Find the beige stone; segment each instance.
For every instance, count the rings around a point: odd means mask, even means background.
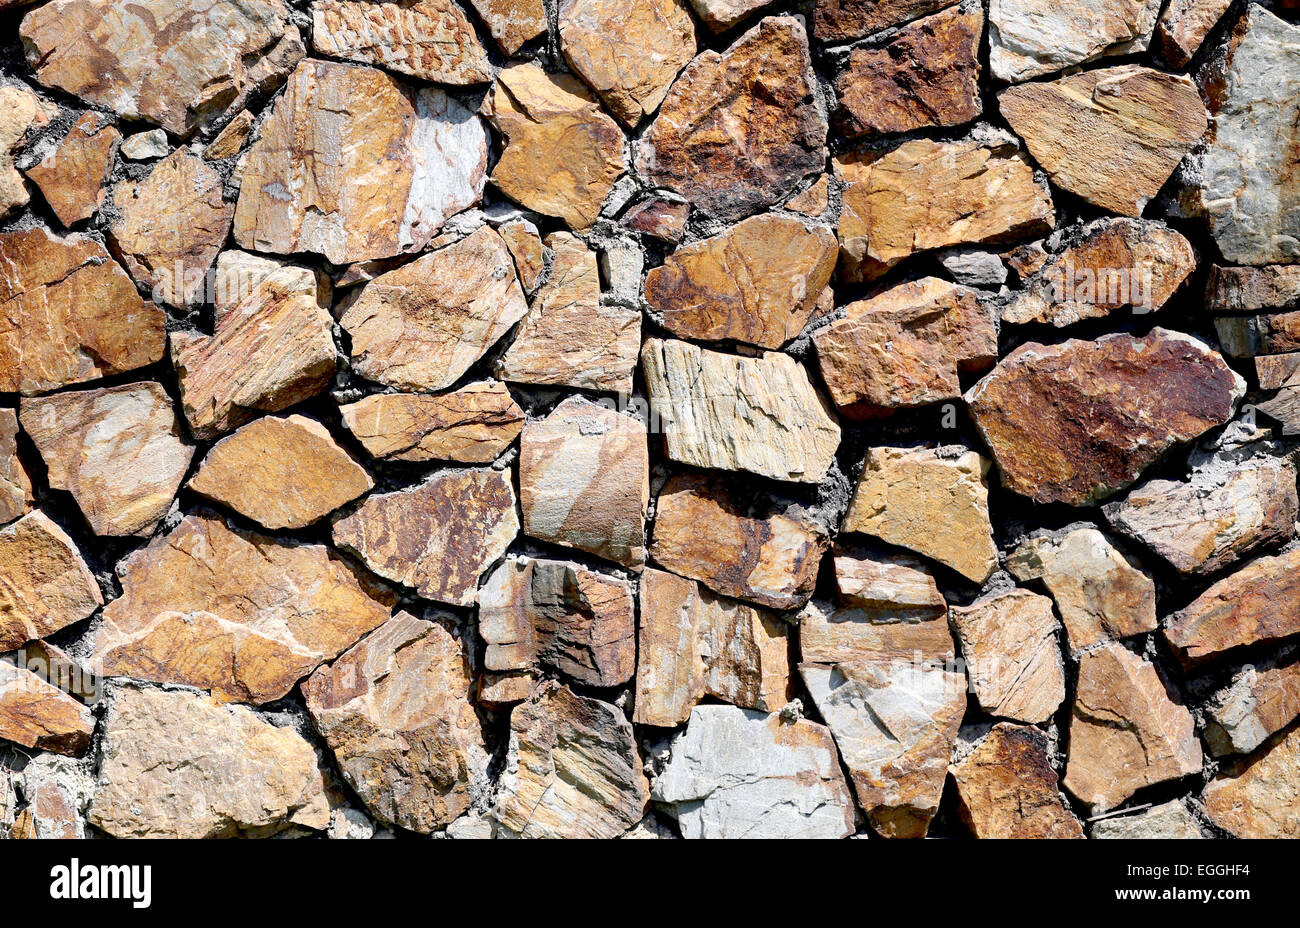
[[[722,32],[738,23],[751,13],[767,5],[771,0],[690,0],[696,12],[713,33]]]
[[[85,821],[85,809],[95,789],[90,766],[84,762],[50,754],[42,754],[32,759],[22,770],[19,780],[26,803],[15,824],[13,834],[14,839],[67,840],[87,838],[88,828]]]
[[[1158,21],[1155,36],[1164,60],[1178,69],[1186,66],[1199,49],[1207,36],[1231,4],[1231,0],[1172,0],[1166,6]]]
[[[339,0],[315,0],[312,5],[312,43],[315,50],[325,56],[380,66],[388,70],[436,83],[458,85],[482,83],[492,79],[492,70],[487,55],[468,16],[452,0],[376,0],[372,2],[343,2]]]
[[[256,117],[251,111],[243,110],[227,123],[206,147],[203,154],[205,160],[214,161],[232,158],[243,150],[252,132]]]
[[[44,637],[88,617],[104,603],[100,588],[72,539],[42,511],[35,510],[0,529],[0,639],[0,652],[11,650],[28,641]]]
[[[56,113],[54,108],[46,104],[27,87],[18,85],[0,86],[0,219],[8,217],[22,208],[30,201],[30,195],[22,175],[16,169],[13,162],[15,154],[35,131],[47,126]]]
[[[122,138],[121,133],[100,114],[92,112],[82,115],[43,160],[25,173],[37,186],[63,226],[69,227],[94,215],[103,204],[106,195],[105,184],[112,165],[114,150]]]
[[[1148,48],[1161,6],[1160,0],[991,0],[989,11],[990,66],[994,75],[1002,81],[1016,82],[1059,71],[1068,67],[1107,56],[1141,53]]]
[[[17,439],[19,428],[17,410],[10,408],[0,408],[0,524],[8,523],[30,511],[36,505],[30,475],[18,452]]]
[[[833,565],[839,601],[844,606],[919,619],[939,617],[946,614],[947,605],[933,577],[921,559],[902,554],[871,555],[837,544],[833,558]]]
[[[486,24],[501,50],[506,56],[513,56],[522,45],[547,31],[547,16],[542,0],[470,0],[476,11]]]
[[[1000,723],[968,754],[951,768],[962,818],[977,838],[1006,839],[1052,839],[1084,837],[1082,826],[1060,797],[1057,774],[1049,764],[1047,736],[1037,728]]]
[[[95,721],[88,708],[28,670],[0,661],[0,742],[12,742],[26,749],[76,756],[84,755],[90,747]]]
[[[947,609],[919,611],[905,605],[837,606],[812,600],[798,616],[800,651],[803,661],[827,665],[867,661],[876,663],[905,662],[938,664],[955,659],[955,649],[947,618]]]
[[[1297,772],[1300,768],[1300,729],[1293,728],[1288,734],[1275,736],[1259,753],[1222,772],[1206,786],[1202,794],[1203,809],[1211,822],[1238,838],[1249,839],[1295,838],[1300,835],[1300,784],[1297,780]]]
[[[1270,736],[1285,728],[1300,715],[1300,661],[1280,666],[1263,665],[1259,667],[1248,665],[1239,672],[1230,684],[1215,694],[1206,705],[1205,739],[1214,755],[1251,752]]]
[[[1057,624],[1049,598],[1020,588],[981,599],[966,607],[953,607],[950,612],[952,625],[961,645],[973,691],[982,709],[991,715],[1036,724],[1048,721],[1065,699],[1065,672],[1056,637]]]
[[[445,394],[375,394],[340,408],[344,424],[371,456],[379,460],[406,461],[448,460],[466,463],[490,463],[512,444],[524,426],[524,414],[503,384],[493,381],[482,381]]]
[[[1186,800],[1174,800],[1134,814],[1120,815],[1095,822],[1091,829],[1091,838],[1098,839],[1205,839],[1206,835],[1196,816],[1190,811]]]

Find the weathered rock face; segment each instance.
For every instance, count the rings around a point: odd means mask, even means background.
[[[736,220],[778,202],[796,190],[801,179],[825,168],[827,119],[817,94],[806,33],[801,21],[793,17],[768,17],[744,34],[724,52],[706,51],[689,64],[669,90],[658,115],[642,141],[636,166],[653,183],[676,191],[701,210],[722,220]]]
[[[398,388],[417,391],[446,389],[452,385],[527,312],[527,305],[514,271],[513,261],[501,237],[485,225],[466,238],[375,278],[346,306],[339,323],[351,337],[353,368],[364,377]]]
[[[0,529],[0,602],[4,603],[0,616],[0,652],[14,649],[25,642],[44,637],[90,616],[104,602],[99,587],[72,539],[42,511],[36,510]]]
[[[1002,313],[1002,321],[1014,323],[1042,322],[1061,327],[1082,320],[1107,316],[1126,307],[1137,313],[1153,312],[1164,306],[1196,267],[1197,255],[1186,238],[1161,223],[1123,219],[1104,219],[1083,227],[1078,241],[1052,256],[1025,281],[1024,288]]]
[[[720,481],[692,475],[681,475],[668,480],[658,496],[651,555],[654,561],[677,574],[697,580],[717,593],[776,609],[802,607],[813,591],[821,558],[830,543],[824,528],[798,513],[783,514],[759,501],[737,499]]]
[[[1108,505],[1102,510],[1114,528],[1142,542],[1184,573],[1209,574],[1229,565],[1254,551],[1292,538],[1298,511],[1295,465],[1281,458],[1259,458],[1227,470],[1211,467],[1193,473],[1189,481],[1152,480],[1135,489],[1124,500]]]
[[[1175,800],[1138,813],[1104,819],[1092,825],[1091,837],[1095,839],[1202,839],[1206,837],[1196,818],[1191,812],[1184,801]]]
[[[1098,812],[1117,806],[1142,787],[1200,772],[1203,757],[1190,712],[1172,699],[1153,665],[1117,644],[1107,644],[1080,656],[1078,681],[1069,732],[1069,753],[1064,786],[1078,799]]]
[[[18,778],[26,804],[14,823],[13,835],[15,839],[61,840],[82,839],[88,837],[84,813],[95,788],[88,765],[83,762],[52,754],[41,754],[32,759],[23,769]]]
[[[684,838],[841,838],[854,832],[852,799],[840,769],[829,729],[802,719],[785,723],[778,715],[727,706],[695,706],[684,733],[673,742],[670,762],[653,786],[653,799],[676,817]]]
[[[974,421],[998,462],[1003,485],[1038,502],[1060,501],[1077,505],[1095,502],[1127,486],[1176,443],[1190,440],[1230,418],[1236,403],[1244,395],[1244,382],[1213,350],[1189,336],[1159,328],[1140,338],[1125,334],[1106,335],[1094,341],[1071,340],[1049,347],[1030,342],[1014,350],[965,395]]]
[[[496,369],[497,376],[511,382],[553,386],[565,386],[630,394],[641,340],[641,313],[633,309],[600,305],[600,279],[596,253],[570,233],[556,233],[546,238],[546,245],[555,253],[550,279],[536,292],[531,309]]]
[[[697,14],[713,32],[721,32],[740,22],[751,13],[768,4],[769,0],[690,0]]]
[[[960,244],[1011,241],[1049,232],[1056,219],[1049,191],[1035,179],[1033,170],[1017,148],[1000,140],[987,144],[971,138],[948,143],[916,138],[884,151],[852,152],[834,158],[835,172],[844,181],[843,210],[839,225],[841,276],[849,281],[872,279],[914,253]]]
[[[8,321],[0,334],[0,390],[33,394],[132,370],[160,360],[165,352],[165,315],[159,308],[141,299],[129,278],[98,242],[77,236],[58,238],[41,229],[0,233],[0,317]]]
[[[649,498],[649,455],[644,425],[633,418],[582,397],[570,397],[544,419],[526,424],[521,435],[519,477],[524,532],[532,537],[595,554],[634,569],[645,562],[645,521]]]
[[[996,308],[975,290],[930,277],[897,285],[876,296],[846,305],[843,317],[816,331],[813,336],[822,376],[836,405],[846,416],[868,418],[898,410],[961,397],[959,374],[982,373],[994,364],[997,354]]]
[[[316,277],[305,268],[287,265],[256,283],[251,293],[233,305],[218,311],[212,336],[182,331],[171,335],[171,356],[178,378],[183,409],[192,432],[199,439],[210,439],[231,430],[264,412],[280,411],[324,390],[337,367],[330,313],[320,305]]]
[[[67,392],[41,397],[24,397],[21,407],[21,424],[44,458],[51,487],[70,491],[92,529],[100,535],[148,534],[166,513],[190,463],[194,451],[181,436],[181,427],[169,396],[159,384],[149,382],[109,388]]]
[[[643,3],[628,4],[605,0],[564,0],[559,7],[559,30],[562,50],[571,67],[602,99],[615,116],[630,127],[658,108],[678,72],[693,58],[696,50],[694,21],[684,0],[649,0]]]
[[[1178,69],[1186,66],[1199,49],[1208,34],[1231,5],[1231,0],[1172,0],[1166,6],[1157,24],[1155,38],[1164,60]]]
[[[69,227],[92,216],[102,206],[105,196],[104,186],[111,168],[114,150],[121,139],[121,133],[98,113],[90,112],[80,117],[52,152],[41,162],[25,173],[36,184],[62,224]],[[6,149],[0,139],[0,153]]]
[[[640,621],[634,723],[672,728],[687,720],[693,707],[707,695],[744,708],[779,711],[793,695],[793,681],[790,673],[788,627],[771,612],[716,596],[696,582],[650,568],[640,578]]]
[[[649,339],[642,350],[641,360],[652,408],[663,424],[666,452],[671,459],[692,466],[745,471],[779,480],[816,483],[825,476],[840,442],[840,429],[811,383],[805,368],[788,355],[770,352],[754,359],[705,350],[681,341]]]
[[[299,415],[284,417],[266,417],[253,422],[214,445],[187,487],[271,529],[301,528],[313,523],[372,489],[374,480],[333,438],[323,424]]]
[[[312,42],[316,51],[329,57],[377,65],[391,71],[438,83],[457,85],[481,83],[491,79],[492,71],[487,55],[467,15],[452,0],[378,0],[360,3],[337,0],[317,0],[312,5]]]
[[[1293,311],[1257,315],[1217,316],[1214,320],[1215,329],[1224,353],[1232,357],[1249,357],[1293,352],[1300,348],[1300,312]]]
[[[513,55],[525,43],[544,33],[547,28],[546,12],[542,0],[470,0],[476,11],[486,24],[502,52],[508,56]]]
[[[946,612],[946,603],[933,577],[925,568],[923,560],[905,555],[872,556],[838,545],[834,552],[833,565],[839,601],[842,605],[922,620],[943,616]]]
[[[950,612],[952,625],[961,645],[973,691],[982,708],[991,715],[1031,723],[1044,723],[1057,711],[1065,696],[1065,679],[1063,663],[1056,639],[1057,624],[1050,599],[1025,590],[1016,589],[979,600],[968,607],[953,607]]]
[[[836,124],[847,137],[907,131],[929,126],[956,126],[979,117],[982,108],[978,86],[980,67],[978,52],[984,25],[983,9],[975,4],[938,12],[907,25],[880,47],[863,46],[854,49],[834,84],[839,103]]]
[[[0,741],[13,742],[27,749],[79,756],[89,750],[95,719],[84,705],[29,671],[0,661]]]
[[[319,668],[301,687],[309,713],[340,764],[345,779],[378,820],[424,834],[450,823],[468,809],[474,795],[483,790],[488,757],[479,720],[469,699],[471,684],[467,659],[456,639],[440,625],[400,612],[328,666]]]
[[[1059,71],[1069,66],[1111,55],[1121,55],[1146,51],[1162,7],[1159,0],[1069,0],[1061,4],[1042,0],[993,0],[990,6],[990,66],[997,79],[1014,82]]]
[[[1257,558],[1211,586],[1188,606],[1165,620],[1164,636],[1182,661],[1190,666],[1218,656],[1236,647],[1277,642],[1300,633],[1300,582],[1295,574],[1300,565],[1300,548],[1279,555]]]
[[[369,496],[354,512],[333,523],[333,542],[339,547],[356,553],[369,568],[380,576],[416,590],[423,597],[448,604],[468,606],[475,603],[479,576],[502,555],[520,530],[510,475],[486,469],[450,469],[437,472],[417,487]]]
[[[105,607],[88,663],[96,674],[187,685],[211,691],[217,701],[269,702],[287,694],[294,684],[321,663],[332,658],[387,619],[394,598],[322,545],[288,545],[262,535],[230,528],[218,517],[202,513],[188,516],[174,529],[131,555],[118,566],[124,594]]]
[[[628,210],[621,221],[622,226],[632,231],[639,232],[663,242],[676,244],[683,238],[689,212],[689,205],[680,199],[657,196],[642,201]]]
[[[127,120],[146,119],[181,137],[240,108],[251,93],[272,91],[305,53],[299,31],[289,23],[289,7],[280,0],[185,0],[145,0],[127,5],[105,0],[59,0],[32,10],[22,21],[20,32],[29,62],[41,82],[110,109]]]
[[[957,0],[884,0],[878,3],[865,4],[851,0],[817,0],[814,12],[814,33],[820,39],[833,42],[860,38],[909,21],[952,5]]]
[[[522,837],[579,838],[616,838],[641,820],[650,796],[630,723],[615,706],[573,694],[567,687],[546,687],[512,711],[508,754],[492,816],[503,830]]]
[[[30,194],[22,176],[16,169],[13,162],[14,153],[22,147],[29,135],[48,125],[55,114],[54,109],[43,103],[38,96],[25,86],[0,86],[0,151],[0,219],[5,218],[25,206],[30,200]]]
[[[1037,728],[1000,723],[967,755],[952,767],[961,817],[977,838],[1008,839],[1039,839],[1084,838],[1082,826],[1060,797],[1057,772],[1049,764],[1047,736]]]
[[[944,449],[879,447],[870,449],[841,530],[845,532],[859,532],[917,552],[950,567],[978,584],[982,584],[997,566],[997,552],[992,539],[989,520],[987,476],[989,461],[973,451],[959,448]]]
[[[8,408],[0,408],[0,524],[7,523],[30,511],[36,503],[29,473],[18,452],[16,441],[19,428],[16,410]]]
[[[524,415],[504,385],[494,381],[483,381],[440,395],[410,394],[374,394],[340,408],[344,424],[373,458],[394,461],[450,460],[465,463],[491,463],[513,442],[523,428]]]
[[[479,600],[479,631],[487,645],[483,667],[492,672],[528,671],[543,663],[584,684],[599,687],[613,687],[630,680],[636,665],[636,619],[631,585],[624,581],[562,561],[516,558],[504,561],[485,581]]]
[[[1092,528],[1079,528],[1058,537],[1040,537],[1022,543],[1009,557],[1008,568],[1020,581],[1041,580],[1054,600],[1067,634],[1070,648],[1077,652],[1103,641],[1119,639],[1155,630],[1157,626],[1155,585],[1151,579],[1112,545],[1102,533]]]
[[[299,66],[262,129],[261,138],[247,153],[233,231],[241,247],[284,254],[315,252],[338,264],[382,258],[423,249],[449,217],[479,202],[485,181],[488,141],[481,121],[438,87],[413,91],[378,70],[330,62],[306,61]],[[285,196],[289,190],[303,191],[302,196]]]
[[[1206,286],[1205,300],[1207,310],[1217,313],[1248,312],[1263,310],[1289,310],[1300,309],[1300,265],[1281,265],[1257,267],[1228,267],[1212,264]]]
[[[733,340],[776,350],[803,330],[834,270],[838,245],[833,234],[822,227],[810,227],[794,218],[773,215],[753,216],[716,236],[680,248],[646,276],[645,299],[663,318],[663,325],[677,337],[709,341]]]
[[[1204,84],[1211,118],[1204,159],[1183,198],[1192,209],[1203,213],[1222,254],[1229,262],[1252,265],[1300,261],[1300,175],[1295,171],[1295,152],[1300,141],[1300,29],[1255,4],[1250,4],[1228,40],[1225,61],[1215,65]]]
[[[1297,770],[1300,766],[1300,729],[1293,729],[1285,736],[1275,736],[1259,753],[1220,774],[1205,787],[1202,796],[1205,813],[1214,824],[1237,837],[1246,839],[1293,838],[1300,834],[1300,784],[1297,780]]]
[[[616,123],[602,111],[595,98],[577,79],[569,75],[550,75],[533,63],[515,64],[500,72],[491,95],[484,105],[484,113],[505,138],[505,147],[491,174],[492,183],[505,195],[534,211],[561,218],[573,228],[582,231],[593,224],[607,195],[624,169],[624,138]]]
[[[1206,707],[1205,739],[1212,753],[1216,755],[1252,752],[1271,735],[1285,728],[1300,714],[1300,661],[1281,666],[1245,667],[1234,679],[1231,684],[1214,695]]]
[[[942,662],[952,660],[955,655],[954,643],[948,625],[946,608],[924,612],[910,608],[905,604],[869,607],[853,606],[834,607],[829,604],[812,601],[798,616],[800,652],[805,661],[821,664],[834,664],[864,661],[889,662]]]
[[[220,706],[209,698],[188,693],[126,687],[117,692],[106,715],[98,787],[89,810],[90,822],[113,837],[151,837],[166,838],[265,837],[295,826],[323,830],[331,820],[323,780],[312,745],[290,728],[278,728],[241,706]]]

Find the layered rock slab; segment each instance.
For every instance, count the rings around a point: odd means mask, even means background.
[[[1207,816],[1214,824],[1241,839],[1294,838],[1300,834],[1300,784],[1297,780],[1297,771],[1300,767],[1300,729],[1293,728],[1288,734],[1275,736],[1259,753],[1225,770],[1213,779],[1202,792],[1202,804]]]
[[[1049,760],[1047,736],[1037,728],[998,723],[973,750],[951,768],[961,816],[976,838],[1009,839],[1055,839],[1084,837],[1082,825],[1061,798],[1058,777]]]
[[[519,436],[524,424],[524,415],[504,385],[494,381],[482,381],[445,394],[374,394],[340,408],[344,424],[372,457],[382,460],[416,462],[432,460],[445,460],[466,463],[491,463]]]
[[[1284,665],[1245,666],[1228,686],[1216,693],[1206,705],[1205,739],[1213,754],[1247,753],[1258,747],[1269,737],[1289,725],[1300,713],[1300,661]]]
[[[1189,808],[1185,800],[1174,800],[1135,814],[1118,816],[1101,820],[1092,825],[1090,836],[1094,839],[1202,839],[1206,837],[1200,824]]]
[[[1025,590],[1015,589],[978,600],[968,607],[953,607],[950,612],[952,624],[966,660],[972,689],[981,707],[990,715],[1036,724],[1048,721],[1065,699],[1065,671],[1055,634],[1057,626],[1050,599]]]
[[[112,166],[114,151],[123,136],[100,114],[91,112],[81,116],[64,137],[43,161],[25,172],[37,186],[63,226],[68,227],[91,217],[102,205],[106,196],[105,185]],[[0,142],[0,152],[5,149]]]
[[[989,8],[990,34],[990,67],[996,77],[1005,81],[1018,82],[1102,57],[1144,52],[1148,47],[1161,9],[1160,0],[1069,0],[1063,3],[1054,3],[1047,0],[993,0]]]
[[[55,114],[54,109],[43,103],[38,96],[25,86],[0,86],[0,106],[4,115],[0,117],[0,218],[6,218],[26,206],[31,197],[23,177],[14,166],[14,157],[31,135],[48,125]]]
[[[374,2],[341,2],[337,0],[317,0],[312,5],[312,43],[317,52],[330,57],[380,66],[388,70],[441,84],[464,85],[486,82],[493,76],[490,62],[468,16],[451,0],[378,0]]]
[[[41,510],[35,510],[0,529],[0,600],[4,605],[0,618],[0,652],[11,650],[28,641],[44,637],[88,617],[104,603],[100,588],[72,539]]]
[[[27,749],[79,756],[89,749],[96,721],[85,705],[26,670],[5,662],[0,662],[0,741],[13,742]]]
[[[30,511],[36,504],[30,475],[18,452],[17,439],[19,428],[17,410],[10,408],[0,408],[0,524],[7,523]]]

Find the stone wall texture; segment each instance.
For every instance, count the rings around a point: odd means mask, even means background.
[[[1300,11],[1284,0],[0,0],[0,837],[1207,838],[1300,836]]]

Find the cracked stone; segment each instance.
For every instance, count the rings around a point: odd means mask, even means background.
[[[344,424],[371,456],[379,460],[416,462],[432,460],[442,460],[466,463],[490,463],[512,444],[523,428],[524,414],[504,385],[495,381],[482,381],[445,394],[375,394],[340,408]]]
[[[19,426],[17,411],[11,408],[0,408],[0,524],[8,523],[30,511],[36,505],[30,475],[18,452],[17,441]]]
[[[953,607],[950,614],[953,628],[961,644],[973,691],[982,709],[992,716],[1036,724],[1048,721],[1065,699],[1065,671],[1056,639],[1057,624],[1051,599],[1022,589],[1015,589],[978,600],[968,607]]]
[[[1063,2],[1048,0],[992,0],[989,10],[990,66],[994,76],[1004,81],[1017,82],[1103,57],[1139,53],[1147,50],[1161,9],[1161,0],[1067,0]]]
[[[43,680],[30,671],[0,660],[0,741],[12,742],[27,749],[76,756],[84,755],[89,750],[95,725],[94,717],[85,705]]]
[[[45,158],[25,173],[35,183],[61,223],[69,227],[94,215],[104,203],[106,192],[105,185],[112,166],[114,149],[122,139],[121,133],[100,114],[92,112],[82,115]],[[5,148],[0,139],[0,151]],[[5,198],[0,193],[0,203]]]
[[[380,66],[388,70],[440,84],[461,85],[482,83],[491,80],[492,70],[486,53],[468,16],[452,0],[378,0],[374,2],[341,2],[337,0],[317,0],[312,5],[312,43],[315,50],[325,56]]]
[[[0,652],[11,650],[28,641],[44,637],[90,616],[104,603],[100,588],[72,539],[41,510],[35,510],[0,529],[0,600],[5,605],[0,614]]]
[[[1084,837],[1082,825],[1060,797],[1058,776],[1049,761],[1047,736],[1038,728],[998,723],[974,750],[951,768],[961,816],[977,839],[1067,839]]]
[[[41,101],[37,95],[25,86],[0,85],[0,219],[6,218],[24,208],[30,200],[30,194],[22,176],[16,169],[13,162],[14,156],[31,134],[47,126],[57,114],[57,110]]]
[[[1294,838],[1300,834],[1300,782],[1296,776],[1300,766],[1300,729],[1293,728],[1286,736],[1275,735],[1260,752],[1220,773],[1202,791],[1202,802],[1206,815],[1215,825],[1242,839]]]
[[[1285,728],[1300,715],[1300,661],[1282,666],[1246,666],[1229,685],[1217,693],[1207,702],[1205,736],[1212,753],[1217,756],[1253,751],[1272,735]]]

